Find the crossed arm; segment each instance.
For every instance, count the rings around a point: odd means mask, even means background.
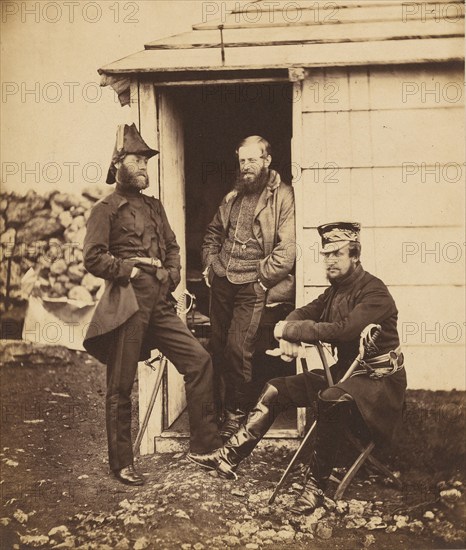
[[[375,280],[365,286],[358,298],[358,302],[346,315],[332,321],[322,321],[321,317],[328,295],[329,289],[311,303],[292,312],[285,321],[280,321],[275,327],[274,336],[279,342],[280,355],[285,360],[290,361],[294,358],[298,357],[302,342],[309,344],[313,344],[320,341],[336,344],[350,342],[358,338],[362,330],[371,323],[381,323],[396,311],[396,307],[387,289],[380,281]]]

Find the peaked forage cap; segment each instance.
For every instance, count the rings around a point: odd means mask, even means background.
[[[321,225],[317,229],[322,240],[322,253],[335,252],[347,245],[350,242],[360,242],[360,236],[361,224],[357,222],[334,222]]]

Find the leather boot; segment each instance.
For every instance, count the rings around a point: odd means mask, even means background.
[[[266,384],[261,395],[256,404],[247,417],[246,421],[239,429],[225,444],[219,451],[219,461],[216,469],[219,476],[231,479],[237,479],[235,471],[240,462],[245,458],[250,455],[256,446],[273,423],[279,411],[277,405],[278,390],[274,385]]]
[[[298,514],[310,514],[324,502],[324,492],[327,486],[329,478],[333,468],[341,440],[344,423],[343,413],[346,409],[347,400],[344,395],[342,400],[336,401],[324,401],[319,396],[318,407],[318,418],[315,447],[307,475],[305,480],[304,489],[291,508],[291,512]]]
[[[268,384],[267,383],[257,403],[249,414],[244,425],[240,426],[239,430],[226,442],[224,446],[217,450],[207,454],[198,454],[190,453],[186,456],[189,460],[206,469],[216,469],[219,476],[230,479],[237,479],[235,471],[239,463],[249,455],[272,424],[278,412],[276,405],[277,396],[279,392],[275,386]]]
[[[236,433],[239,429],[241,425],[246,418],[246,412],[238,408],[234,410],[225,409],[225,419],[219,431],[219,434],[223,441],[224,442],[228,441],[232,435]]]
[[[258,401],[247,417],[246,421],[235,434],[231,436],[224,446],[211,453],[201,454],[188,453],[187,457],[190,461],[208,470],[217,470],[218,476],[230,479],[237,479],[235,471],[241,461],[252,453],[253,450],[273,423],[279,411],[277,405],[278,389],[270,384],[266,384]]]
[[[140,486],[144,484],[144,478],[140,473],[135,470],[134,465],[130,464],[130,465],[118,470],[113,471],[114,476],[122,483],[129,485],[136,486]]]

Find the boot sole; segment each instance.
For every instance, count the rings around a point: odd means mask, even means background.
[[[216,466],[212,465],[208,465],[204,463],[202,463],[198,461],[188,454],[186,457],[187,459],[198,466],[202,467],[203,469],[210,470],[216,470]]]
[[[237,480],[238,478],[237,474],[233,471],[224,472],[223,470],[219,469],[218,465],[213,466],[202,463],[199,462],[189,455],[187,455],[187,459],[198,466],[206,470],[211,471],[217,471],[217,475],[222,478],[232,480]]]
[[[129,486],[141,486],[145,484],[145,480],[137,480],[133,481],[127,480],[123,478],[119,477],[115,475],[114,478],[121,483],[126,485]]]
[[[300,505],[295,504],[289,508],[290,513],[297,515],[312,515],[317,508],[322,507],[324,503],[324,499],[321,499],[323,500],[317,502],[315,506],[308,505],[304,504]]]

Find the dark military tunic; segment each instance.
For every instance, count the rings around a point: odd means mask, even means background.
[[[106,418],[110,468],[118,470],[133,462],[131,434],[131,393],[139,360],[148,357],[151,349],[157,349],[171,361],[184,378],[190,429],[190,451],[197,453],[209,452],[221,445],[213,410],[213,370],[210,356],[176,314],[167,294],[180,282],[180,265],[179,248],[160,201],[137,192],[118,190],[96,204],[90,214],[84,246],[84,266],[94,275],[106,279],[106,289],[98,305],[84,342],[86,350],[107,365]],[[159,268],[138,261],[137,257],[159,260]],[[134,266],[138,266],[141,272],[129,279]]]
[[[330,343],[338,354],[338,362],[331,368],[334,380],[339,381],[358,354],[360,334],[365,327],[372,323],[381,325],[382,331],[377,343],[381,356],[397,348],[400,344],[397,329],[397,319],[398,313],[395,303],[386,286],[381,280],[367,272],[360,265],[349,276],[340,281],[335,281],[318,298],[307,305],[292,312],[286,319],[287,323],[283,332],[283,338],[292,342],[314,343],[320,341]],[[367,374],[358,374],[335,386],[342,389],[353,397],[375,441],[378,442],[390,440],[397,424],[401,419],[402,410],[406,386],[406,375],[403,369],[394,374],[377,379],[370,378]],[[304,378],[309,388],[310,400],[315,399],[316,386],[311,377]],[[291,379],[288,388],[291,394],[293,381]]]
[[[111,333],[125,322],[139,309],[133,287],[129,283],[129,277],[136,262],[128,258],[141,257],[150,257],[161,260],[163,267],[158,269],[156,273],[158,279],[164,282],[168,281],[171,291],[177,286],[180,280],[180,269],[179,246],[168,222],[163,206],[159,200],[140,194],[133,194],[116,191],[95,205],[87,224],[87,232],[84,247],[84,259],[87,270],[96,276],[106,280],[106,289],[97,307],[84,340],[84,348],[102,362],[106,363],[108,353],[113,341]],[[141,348],[141,360],[149,357],[150,350],[157,346],[147,338]]]

